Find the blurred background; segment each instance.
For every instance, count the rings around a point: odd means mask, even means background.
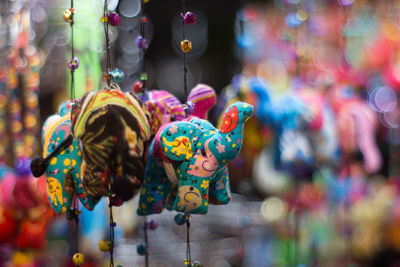
[[[185,27],[185,35],[194,45],[187,57],[189,89],[200,83],[209,84],[218,93],[218,102],[209,115],[209,120],[216,126],[220,124],[221,114],[230,103],[240,100],[254,105],[254,116],[246,125],[244,142],[240,155],[229,165],[232,202],[223,206],[210,206],[207,215],[193,215],[190,231],[192,258],[206,266],[400,266],[400,145],[400,0],[290,0],[259,1],[231,0],[186,0],[186,9],[196,14],[196,23]],[[30,175],[28,158],[41,154],[41,127],[46,118],[55,113],[61,102],[70,98],[70,72],[66,64],[71,55],[70,26],[63,19],[64,10],[70,8],[70,2],[57,0],[1,0],[0,5],[0,244],[0,266],[73,266],[71,258],[74,253],[74,225],[62,216],[55,216],[48,203],[44,184]],[[125,72],[125,78],[120,84],[122,91],[133,91],[134,85],[140,78],[144,61],[148,78],[147,89],[161,89],[172,93],[184,103],[183,55],[180,49],[182,38],[182,1],[108,0],[108,9],[118,13],[121,21],[117,27],[110,27],[111,65]],[[74,50],[80,62],[75,74],[75,96],[79,99],[85,92],[102,89],[105,85],[104,76],[105,65],[104,36],[102,21],[103,2],[98,0],[76,1],[74,5]],[[186,228],[175,223],[175,212],[165,211],[159,215],[147,216],[157,222],[154,230],[148,231],[149,253],[149,266],[183,266],[186,253]],[[116,228],[114,261],[123,266],[145,266],[145,258],[137,253],[137,245],[145,239],[143,228],[145,219],[136,215],[138,200],[134,199],[115,210]],[[109,254],[98,251],[98,241],[108,236],[108,203],[104,199],[92,213],[82,208],[79,245],[85,256],[84,266],[108,266]],[[144,14],[148,19],[144,32],[149,45],[144,54],[134,43],[140,32],[140,19]]]

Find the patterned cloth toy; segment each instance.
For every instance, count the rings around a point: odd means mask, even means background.
[[[98,200],[84,194],[83,188],[80,175],[81,173],[81,151],[78,139],[73,139],[70,145],[64,150],[56,154],[50,158],[46,169],[47,185],[47,194],[49,202],[52,207],[57,214],[64,213],[71,208],[73,203],[74,191],[81,202],[87,209],[92,210],[97,203]],[[44,124],[42,133],[43,157],[48,157],[61,142],[71,137],[71,124],[70,115],[71,107],[70,103],[66,102],[62,104],[59,110],[60,115],[56,114],[49,117]]]
[[[99,199],[108,191],[112,176],[111,191],[125,201],[133,197],[139,190],[143,180],[144,170],[144,154],[147,148],[147,142],[150,137],[149,115],[138,98],[130,93],[124,93],[119,90],[103,90],[88,93],[78,102],[74,105],[71,116],[73,133],[74,137],[80,139],[82,151],[82,184],[86,194],[95,199]]]
[[[183,119],[185,115],[184,111],[180,102],[175,96],[166,91],[162,90],[153,90],[147,93],[147,100],[144,104],[146,110],[150,113],[151,117],[150,122],[151,130],[151,134],[154,135],[156,134],[161,125],[168,123],[175,120],[179,121]]]
[[[252,116],[253,107],[246,103],[238,102],[228,107],[225,113],[222,126],[220,130],[215,129],[209,122],[192,116],[187,121],[170,123],[160,128],[150,147],[146,168],[145,181],[141,193],[138,212],[139,215],[144,215],[161,212],[168,204],[173,202],[172,208],[181,212],[197,214],[205,214],[208,210],[210,187],[214,191],[211,198],[215,198],[217,203],[227,203],[229,199],[229,186],[226,166],[239,152],[242,144],[243,130],[243,124]],[[165,162],[170,162],[173,168],[165,171],[168,177],[162,176],[162,169],[166,166]],[[155,159],[164,159],[160,162]],[[176,191],[172,189],[177,187]]]

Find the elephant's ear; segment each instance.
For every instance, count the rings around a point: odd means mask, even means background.
[[[169,125],[162,130],[160,134],[160,141],[162,152],[163,157],[170,160],[177,161],[189,161],[193,156],[194,146],[198,145],[196,136],[202,131],[195,125],[188,122],[174,122]]]

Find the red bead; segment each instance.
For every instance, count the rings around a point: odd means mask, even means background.
[[[133,87],[133,91],[136,93],[141,93],[143,89],[143,85],[142,82],[138,81],[134,83]]]

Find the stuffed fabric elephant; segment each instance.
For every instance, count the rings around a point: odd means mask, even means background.
[[[46,169],[47,191],[48,200],[54,211],[58,214],[64,213],[72,207],[74,194],[75,193],[81,202],[87,209],[92,210],[97,203],[97,200],[85,195],[81,181],[81,151],[78,139],[74,139],[71,145],[61,152],[50,158]],[[53,152],[55,148],[71,134],[71,130],[70,111],[71,107],[69,103],[64,103],[59,110],[60,115],[56,114],[49,117],[44,124],[42,133],[43,157],[46,157]]]
[[[166,91],[162,90],[152,90],[147,93],[147,101],[143,102],[146,109],[150,114],[151,118],[150,120],[151,134],[155,135],[161,126],[162,125],[176,120],[179,121],[185,118],[185,113],[179,100],[173,95]]]
[[[161,212],[166,206],[181,212],[197,214],[204,214],[208,212],[209,197],[216,203],[226,203],[230,200],[228,174],[226,165],[236,157],[240,150],[242,144],[243,130],[243,124],[252,116],[253,107],[246,103],[238,102],[228,107],[225,113],[222,126],[220,130],[215,129],[209,122],[192,116],[186,121],[169,123],[160,128],[149,149],[148,160],[146,167],[145,181],[141,191],[138,214],[143,215]]]
[[[116,195],[125,201],[133,197],[139,190],[143,181],[144,169],[144,156],[150,136],[149,116],[138,97],[130,93],[126,93],[114,89],[87,93],[80,101],[74,104],[72,112],[72,128],[74,137],[80,139],[82,151],[82,185],[87,195],[95,199],[99,199],[108,192],[110,185],[112,193]]]
[[[331,164],[337,159],[338,153],[338,146],[336,132],[334,126],[334,114],[327,102],[323,100],[322,96],[315,93],[311,93],[305,89],[278,97],[271,97],[270,93],[271,88],[256,79],[252,79],[249,84],[251,92],[255,94],[258,100],[255,110],[255,116],[260,122],[272,129],[275,138],[274,147],[274,165],[279,170],[284,170],[299,178],[305,179],[310,178],[317,164],[326,163]]]

